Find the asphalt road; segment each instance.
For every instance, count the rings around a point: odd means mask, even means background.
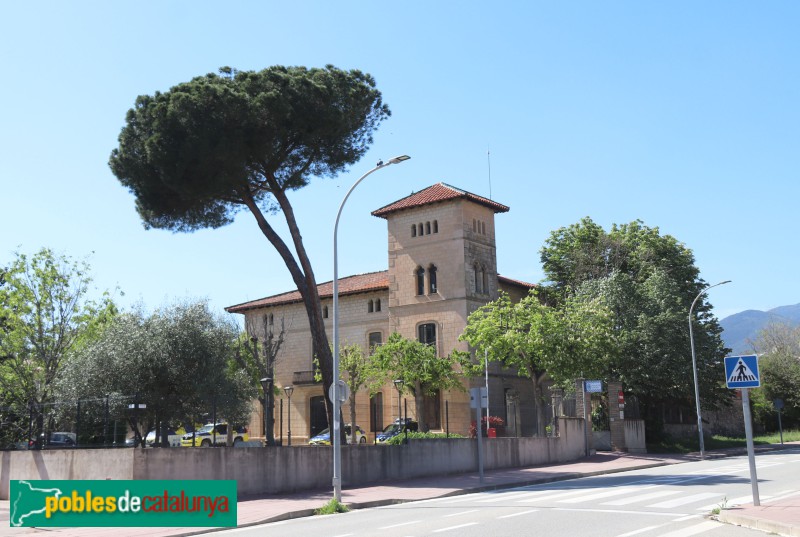
[[[583,535],[594,537],[687,537],[697,535],[719,537],[764,536],[762,532],[720,523],[706,516],[716,507],[727,507],[752,501],[748,461],[745,456],[697,462],[512,489],[474,494],[354,511],[346,514],[312,517],[213,533],[219,536],[309,536],[359,537],[364,536],[399,537],[432,535],[465,537],[545,535],[549,537],[572,537]],[[759,491],[762,503],[794,493],[800,488],[800,448],[760,454],[756,457],[759,481]]]

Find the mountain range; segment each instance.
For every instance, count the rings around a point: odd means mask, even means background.
[[[747,310],[731,315],[720,320],[720,325],[724,330],[722,336],[725,346],[732,349],[734,355],[752,353],[753,349],[752,342],[756,340],[760,331],[767,326],[771,320],[793,324],[800,325],[800,303],[795,305],[781,306],[767,311],[753,310]]]

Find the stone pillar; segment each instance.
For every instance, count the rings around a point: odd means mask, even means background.
[[[610,381],[607,383],[608,389],[609,419],[611,446],[614,451],[627,451],[625,439],[624,402],[620,402],[623,398],[622,381]]]
[[[563,408],[563,389],[556,386],[552,386],[548,389],[550,390],[552,413],[552,435],[550,436],[556,437],[560,436],[559,425],[559,417],[564,415]]]
[[[576,411],[577,417],[584,419],[584,435],[585,455],[588,456],[595,453],[593,447],[591,413],[591,403],[589,395],[585,391],[585,386],[584,379],[580,378],[575,380],[576,400]]]

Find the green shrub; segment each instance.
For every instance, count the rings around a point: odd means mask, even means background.
[[[408,432],[408,439],[424,439],[443,438],[447,438],[447,434],[443,433],[419,432]],[[402,445],[405,440],[405,435],[402,433],[390,439],[385,444],[394,445]],[[460,434],[450,433],[449,438],[465,438]]]
[[[341,513],[348,512],[349,508],[335,499],[331,499],[329,502],[322,507],[314,510],[314,515],[320,515]]]

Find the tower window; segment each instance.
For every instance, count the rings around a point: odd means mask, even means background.
[[[375,310],[376,312],[380,312],[381,310],[381,301],[380,299],[376,299],[375,304]]]
[[[485,235],[486,233],[486,231],[485,222],[481,222],[481,234]]]
[[[473,219],[472,225],[473,229],[473,232],[477,232],[477,223],[476,219]]]
[[[437,269],[435,265],[431,264],[428,269],[429,275],[429,294],[433,294],[437,293]]]
[[[375,348],[382,344],[382,332],[371,332],[368,336],[368,341],[369,353],[370,355],[374,354]]]
[[[474,281],[475,291],[478,295],[482,293],[482,286],[481,288],[482,279],[480,275],[480,270],[477,264],[473,266],[474,270]]]
[[[323,306],[323,318],[328,318],[329,316],[328,306],[326,305],[327,306]]]
[[[374,304],[373,300],[369,300],[368,303],[368,313],[372,313],[374,310]]]
[[[419,236],[422,236],[424,233],[424,229],[423,224],[421,221],[418,225],[418,230]]]
[[[416,281],[417,295],[424,295],[424,275],[425,271],[422,267],[418,267],[415,273]]]
[[[411,227],[411,237],[416,237],[417,233],[417,228],[416,224],[412,224]]]
[[[435,220],[433,222],[433,233],[438,233],[438,222],[439,221]]]
[[[429,220],[428,222],[426,222],[425,230],[426,234],[431,234],[431,224]]]

